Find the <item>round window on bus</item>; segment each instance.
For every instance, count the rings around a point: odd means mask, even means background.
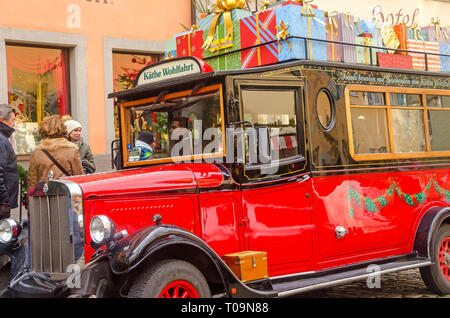
[[[334,125],[334,103],[330,92],[325,89],[321,89],[318,94],[316,108],[318,121],[324,130],[328,131],[332,129]]]

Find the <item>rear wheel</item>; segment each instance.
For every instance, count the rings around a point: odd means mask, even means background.
[[[211,297],[210,289],[206,280],[200,271],[194,266],[187,262],[179,260],[164,260],[148,268],[136,279],[129,292],[129,297],[134,298],[207,298]]]
[[[434,264],[429,267],[419,269],[423,280],[429,289],[440,295],[445,295],[450,294],[450,225],[444,224],[437,232],[431,244],[431,251]]]

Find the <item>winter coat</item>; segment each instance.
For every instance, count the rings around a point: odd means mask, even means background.
[[[65,175],[47,156],[41,149],[46,149],[65,170],[71,175],[79,175],[83,174],[83,169],[81,163],[80,155],[76,145],[72,143],[65,138],[44,138],[32,153],[31,155],[28,174],[28,186],[30,187],[34,186],[37,182],[48,180],[49,171],[53,170],[53,178],[64,177]]]
[[[0,122],[0,204],[9,204],[9,208],[16,208],[18,205],[18,194],[19,190],[18,181],[17,158],[14,150],[9,140],[12,134],[15,130],[2,122]]]
[[[82,163],[83,166],[85,166],[89,167],[92,171],[93,172],[95,172],[96,168],[94,157],[90,148],[90,146],[81,139],[80,140],[79,142],[74,142],[75,145],[77,145]]]

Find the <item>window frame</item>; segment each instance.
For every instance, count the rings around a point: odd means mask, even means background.
[[[224,113],[223,90],[222,84],[218,84],[209,86],[198,89],[193,96],[218,91],[220,98],[221,126],[222,132],[222,152],[218,152],[213,154],[209,154],[193,155],[173,157],[131,162],[125,160],[128,152],[127,146],[129,142],[129,135],[127,134],[126,119],[126,110],[131,107],[138,107],[155,101],[159,97],[157,96],[121,103],[119,104],[120,112],[120,125],[122,148],[122,158],[124,167],[131,167],[164,163],[173,162],[182,162],[215,158],[226,157],[226,145],[225,122]],[[187,90],[170,93],[164,96],[160,101],[190,96],[192,90]]]
[[[450,156],[450,150],[446,151],[432,151],[431,147],[429,125],[428,110],[446,110],[450,111],[450,108],[432,107],[427,107],[427,95],[442,95],[450,96],[450,91],[434,89],[419,89],[413,88],[391,87],[363,85],[347,85],[345,89],[345,99],[347,122],[347,127],[349,142],[349,148],[351,157],[357,161],[380,160],[405,159],[439,157]],[[362,154],[355,153],[351,111],[352,108],[375,109],[386,109],[387,117],[388,138],[390,149],[390,153]],[[425,144],[426,151],[422,152],[417,152],[401,153],[395,152],[395,148],[391,109],[418,110],[423,111]],[[385,93],[386,106],[364,105],[351,105],[350,100],[350,91],[361,91],[368,92]],[[413,94],[420,95],[422,100],[422,106],[391,106],[391,102],[390,97],[391,93],[408,94]]]
[[[253,164],[243,163],[244,176],[250,181],[262,179],[268,179],[283,176],[288,173],[290,175],[304,171],[307,165],[306,152],[306,142],[304,130],[304,122],[305,116],[303,104],[304,97],[303,86],[298,83],[288,82],[267,81],[245,80],[239,80],[236,87],[237,89],[240,103],[239,112],[240,119],[244,121],[244,109],[242,91],[247,89],[251,90],[272,91],[276,91],[287,90],[295,92],[295,103],[294,107],[296,119],[296,127],[297,143],[299,151],[298,155],[276,160],[266,164]],[[289,165],[304,162],[301,168],[287,173],[278,173],[264,177],[253,177],[247,173],[249,173],[256,170],[269,168],[277,166],[284,166]],[[243,153],[246,153],[245,145],[241,145],[243,148]]]

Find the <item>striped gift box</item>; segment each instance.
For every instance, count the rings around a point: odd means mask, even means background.
[[[407,39],[407,49],[409,50],[430,53],[435,53],[439,54],[439,43],[435,42],[415,40]],[[420,70],[425,70],[425,55],[420,53],[412,53],[408,52],[408,55],[412,57],[412,61],[413,69]],[[440,59],[439,55],[427,55],[428,67],[428,71],[441,71],[440,63]]]

